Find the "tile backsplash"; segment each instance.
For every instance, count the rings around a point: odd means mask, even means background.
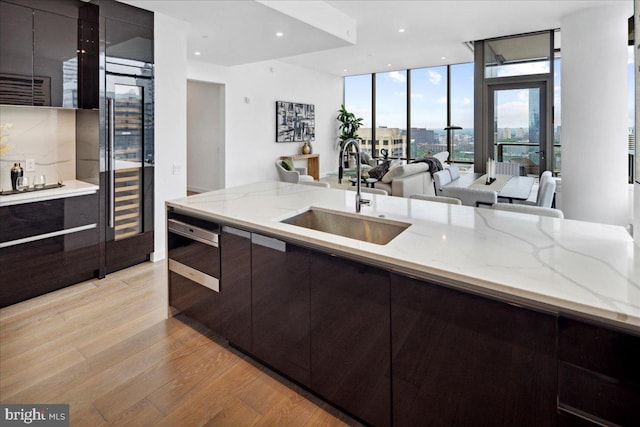
[[[45,174],[48,185],[61,180],[75,179],[76,161],[76,110],[39,107],[24,107],[1,105],[0,110],[0,123],[3,127],[2,135],[7,136],[1,140],[10,147],[4,149],[0,158],[0,188],[4,190],[11,190],[10,171],[14,163],[20,163],[26,176]],[[35,171],[26,172],[25,159],[35,159]],[[3,128],[8,124],[12,125],[8,129]]]

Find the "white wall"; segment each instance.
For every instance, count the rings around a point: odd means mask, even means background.
[[[186,58],[187,36],[187,25],[183,22],[155,12],[154,16],[155,34],[155,172],[155,213],[155,249],[151,260],[156,261],[164,258],[166,249],[166,222],[165,201],[186,196],[186,132],[187,62]]]
[[[224,188],[224,96],[225,90],[224,85],[220,84],[188,80],[187,85],[187,187],[188,191],[203,192]]]
[[[627,19],[632,14],[631,7],[616,5],[586,9],[563,18],[562,23],[562,145],[562,208],[567,218],[623,225],[628,225],[628,203],[629,199],[627,171],[628,156],[627,119]]]
[[[320,153],[320,176],[337,169],[337,152],[335,148],[338,124],[336,115],[343,98],[343,78],[276,61],[269,61],[227,68],[212,66],[196,61],[189,61],[189,79],[224,83],[226,88],[225,103],[225,162],[226,166],[225,185],[229,187],[264,180],[277,180],[274,162],[280,155],[298,154],[303,143],[275,143],[275,101],[287,101],[314,104],[316,115],[316,138],[312,145],[314,153]]]

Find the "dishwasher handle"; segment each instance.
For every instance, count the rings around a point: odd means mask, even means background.
[[[219,246],[219,233],[199,227],[180,221],[173,219],[168,219],[168,232],[180,235],[205,244],[210,246],[217,247]]]

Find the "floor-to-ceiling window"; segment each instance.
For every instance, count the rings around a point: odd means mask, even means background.
[[[473,82],[474,76],[473,63],[458,64],[345,77],[344,84],[345,91],[344,96],[346,109],[364,119],[363,124],[358,133],[365,151],[371,152],[376,157],[381,157],[383,148],[393,158],[410,159],[447,150],[447,139],[449,135],[445,129],[452,126],[457,127],[452,133],[451,161],[473,163],[474,150],[473,113]]]
[[[446,133],[444,129],[447,125],[447,107],[448,103],[447,88],[447,66],[411,69],[411,146],[411,158],[416,158],[428,154],[438,153],[447,149]]]
[[[456,162],[464,162],[473,163],[474,157],[474,63],[465,63],[463,64],[457,64],[449,66],[450,74],[450,95],[449,99],[450,113],[450,126],[462,128],[452,130],[452,149],[450,157],[451,161]]]
[[[375,101],[376,105],[375,130],[376,150],[373,155],[379,155],[383,149],[387,150],[389,156],[395,158],[406,158],[407,114],[407,71],[392,71],[391,72],[375,74]]]
[[[372,153],[371,126],[372,128],[372,74],[352,76],[344,79],[344,105],[348,111],[363,119],[362,126],[358,133],[362,144],[362,148],[365,152]]]
[[[561,142],[561,61],[559,52],[557,52],[554,61],[554,75],[553,79],[554,83],[553,126],[553,150],[552,169],[555,176],[561,176],[562,159]]]

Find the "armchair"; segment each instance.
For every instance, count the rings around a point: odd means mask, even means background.
[[[305,181],[308,182],[314,181],[313,177],[307,174],[307,168],[295,168],[295,170],[290,171],[285,169],[282,165],[282,161],[278,159],[275,163],[279,178],[281,182],[297,183]]]

